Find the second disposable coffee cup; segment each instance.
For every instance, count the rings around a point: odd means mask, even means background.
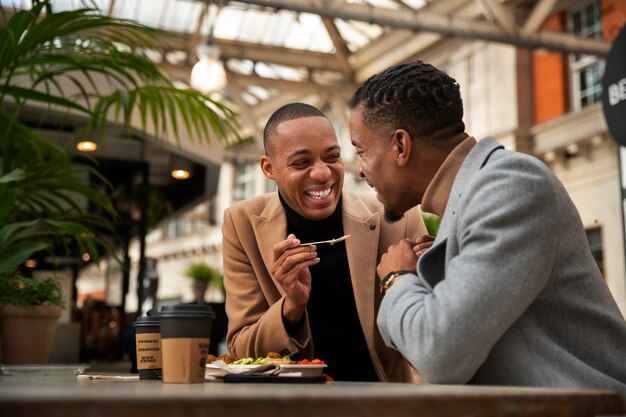
[[[204,382],[205,374],[206,357],[209,348],[211,329],[215,316],[210,306],[197,304],[163,306],[160,315],[160,321],[162,356],[162,379],[164,383],[197,383]]]
[[[137,356],[137,367],[140,380],[150,380],[161,379],[162,375],[161,335],[160,334],[160,322],[159,317],[151,316],[142,316],[137,318],[134,324]]]

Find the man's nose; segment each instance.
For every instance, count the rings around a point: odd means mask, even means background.
[[[312,179],[323,181],[327,180],[330,176],[331,175],[331,171],[327,164],[322,162],[319,162],[314,165],[310,175]]]

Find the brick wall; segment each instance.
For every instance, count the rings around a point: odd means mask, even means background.
[[[542,50],[534,50],[532,61],[533,93],[533,120],[536,125],[558,117],[570,111],[569,70],[569,62],[567,54]],[[600,4],[602,16],[603,34],[604,39],[613,40],[617,35],[626,22],[626,0],[601,0]],[[550,16],[544,23],[540,29],[561,31],[565,31],[567,27],[567,15],[562,12]]]
[[[541,50],[536,50],[533,55],[532,64],[534,116],[534,123],[538,124],[560,116],[568,111],[569,107],[569,89],[568,58],[566,54]],[[565,30],[566,26],[566,16],[563,12],[550,16],[544,23],[541,29],[559,31]]]

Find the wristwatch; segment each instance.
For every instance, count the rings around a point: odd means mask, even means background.
[[[380,292],[383,294],[393,285],[398,278],[404,275],[409,274],[416,274],[416,271],[410,270],[399,270],[397,271],[392,271],[387,274],[380,282]]]

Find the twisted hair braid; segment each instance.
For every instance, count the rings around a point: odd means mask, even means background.
[[[447,138],[464,131],[462,100],[458,83],[448,75],[429,64],[417,60],[411,62],[390,67],[366,80],[355,92],[349,103],[350,109],[362,108],[363,121],[368,127],[392,130],[402,128],[412,136],[435,142]]]

